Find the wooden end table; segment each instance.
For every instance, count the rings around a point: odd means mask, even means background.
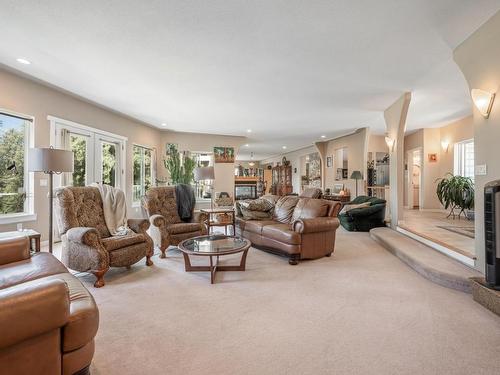
[[[223,208],[203,209],[199,210],[203,213],[207,214],[208,218],[205,220],[205,224],[207,227],[208,233],[211,234],[211,227],[224,227],[224,232],[227,236],[227,227],[232,225],[233,231],[232,235],[236,235],[235,226],[235,211],[233,207],[228,208]],[[216,217],[218,214],[225,214],[230,217],[230,221],[218,221]]]
[[[41,234],[35,230],[29,229],[24,230],[20,231],[0,232],[0,239],[24,237],[28,237],[30,245],[30,250],[36,252],[41,252]]]
[[[250,241],[236,236],[216,235],[197,236],[183,241],[177,246],[183,254],[186,272],[210,272],[211,276],[211,284],[214,284],[215,280],[216,272],[221,271],[245,271],[247,254],[251,245]],[[219,257],[238,253],[243,253],[239,265],[219,265]],[[205,266],[192,266],[189,255],[194,256],[202,256],[209,257],[209,265]]]

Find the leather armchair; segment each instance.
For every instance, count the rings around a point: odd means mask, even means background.
[[[345,204],[360,204],[369,202],[371,206],[352,209],[339,215],[339,219],[342,226],[349,231],[360,231],[367,232],[373,228],[385,226],[384,218],[385,220],[386,201],[377,197],[359,196],[352,201]]]
[[[111,236],[106,226],[101,196],[99,190],[95,187],[65,187],[55,191],[56,203],[56,215],[58,227],[62,242],[62,262],[71,269],[83,272],[92,272],[96,277],[95,287],[101,287],[105,285],[104,276],[110,267],[129,267],[146,256],[146,265],[150,266],[154,263],[150,260],[153,255],[153,240],[148,236],[149,221],[144,219],[128,219],[128,225],[132,232],[122,236]]]
[[[155,245],[160,249],[161,253],[160,258],[166,258],[165,252],[170,245],[176,245],[185,239],[203,235],[207,233],[205,222],[208,218],[205,214],[193,211],[190,222],[183,222],[180,217],[178,211],[175,187],[171,186],[165,187],[153,187],[148,190],[143,200],[143,203],[151,224],[150,233]]]
[[[37,253],[30,257],[28,237],[0,240],[0,374],[87,374],[94,352],[94,338],[98,329],[99,317],[98,310],[93,298],[80,281],[70,274],[66,268],[54,257],[48,253]]]

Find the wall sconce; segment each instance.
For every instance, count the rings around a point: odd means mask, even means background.
[[[388,136],[385,136],[385,141],[388,147],[390,152],[393,152],[395,144],[395,140],[392,138]]]
[[[449,142],[447,141],[442,141],[441,144],[442,148],[445,153],[447,153],[449,148]]]
[[[495,96],[495,93],[491,93],[480,89],[471,89],[471,95],[472,99],[476,107],[483,116],[484,118],[488,118],[491,111]]]

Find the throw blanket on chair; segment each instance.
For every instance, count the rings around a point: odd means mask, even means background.
[[[93,183],[91,186],[97,187],[99,190],[102,198],[105,223],[109,231],[112,236],[122,236],[128,234],[127,219],[127,211],[125,195],[123,191],[110,185]]]
[[[190,185],[184,184],[179,184],[175,186],[176,193],[176,197],[178,212],[180,217],[182,221],[188,222],[191,220],[193,211],[196,203],[195,195],[193,189]]]

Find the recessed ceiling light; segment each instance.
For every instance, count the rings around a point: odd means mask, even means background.
[[[321,138],[326,138],[326,136],[325,135],[321,135]]]
[[[245,147],[249,147],[249,144],[245,144]]]
[[[288,147],[286,146],[282,146],[282,149],[286,149]]]
[[[252,131],[252,129],[247,129],[247,133],[251,133]]]
[[[22,64],[26,65],[30,65],[32,63],[28,60],[23,58],[17,58],[16,61]]]
[[[164,127],[168,126],[167,125],[167,123],[162,123],[161,125]]]

